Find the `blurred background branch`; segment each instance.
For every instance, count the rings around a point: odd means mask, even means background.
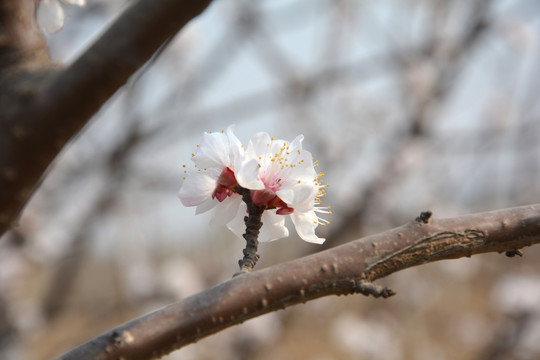
[[[307,149],[316,154],[330,187],[324,203],[332,206],[331,224],[316,230],[328,240],[323,249],[394,227],[430,208],[439,218],[540,202],[540,127],[537,95],[540,89],[538,2],[528,0],[450,1],[260,0],[219,0],[175,36],[165,35],[153,47],[153,57],[141,70],[110,99],[55,160],[13,230],[6,233],[0,243],[0,359],[48,359],[121,323],[230,279],[244,243],[223,229],[208,228],[209,216],[196,216],[176,199],[184,168],[203,131],[224,129],[233,122],[243,143],[257,130],[288,141],[303,132]],[[167,360],[182,359],[376,359],[491,358],[500,343],[508,359],[539,359],[540,293],[540,250],[532,246],[519,260],[493,254],[425,265],[391,275],[384,281],[400,295],[383,302],[369,299],[327,297],[252,320],[167,356]],[[31,16],[34,1],[6,1],[3,6],[19,6],[29,24],[2,17],[1,28],[22,28],[0,39],[1,67],[26,59],[22,88],[34,100],[35,84],[54,78],[53,74],[73,67],[110,26],[121,20],[127,8],[140,3],[158,7],[162,1],[88,0],[86,7],[65,7],[65,27],[54,35],[41,36]],[[322,250],[319,246],[304,243],[294,236],[260,247],[260,269]],[[0,131],[0,159],[13,159],[40,174],[23,178],[33,185],[48,163],[35,166],[8,150],[10,132]],[[128,36],[142,46],[160,25],[145,25]],[[55,119],[54,126],[32,130],[52,150],[51,132],[66,130]],[[2,109],[11,109],[17,94],[0,91]],[[65,120],[76,101],[64,100],[57,114]],[[113,65],[92,78],[97,84],[119,70]],[[33,141],[21,143],[28,155],[41,154]],[[0,127],[11,127],[13,117],[0,117]],[[13,196],[12,188],[1,185],[0,197]],[[2,181],[13,178],[13,173],[0,166]],[[121,52],[115,44],[107,42],[103,52]],[[140,21],[157,22],[147,11]],[[90,98],[79,111],[96,107]],[[165,15],[181,22],[178,10]],[[0,74],[3,80],[18,73],[10,71]],[[59,90],[76,93],[71,86]]]
[[[176,1],[138,1],[132,4],[87,51],[71,64],[62,69],[58,68],[48,59],[45,42],[35,21],[35,0],[5,1],[0,8],[0,19],[2,19],[0,57],[4,64],[0,72],[2,115],[0,138],[0,205],[0,233],[4,233],[28,200],[46,169],[67,142],[81,130],[86,123],[115,92],[172,36],[209,4],[210,0],[194,3],[180,3]]]

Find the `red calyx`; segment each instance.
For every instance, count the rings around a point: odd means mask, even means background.
[[[250,192],[253,203],[257,206],[263,206],[267,209],[278,209],[276,213],[280,215],[287,215],[293,213],[294,209],[290,207],[271,190],[267,189],[262,190],[251,190]]]
[[[238,184],[233,171],[227,166],[222,172],[218,178],[216,188],[212,195],[212,199],[217,198],[219,202],[224,201],[227,197],[232,195],[234,193],[233,188],[237,186]]]

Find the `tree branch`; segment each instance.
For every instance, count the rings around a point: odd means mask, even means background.
[[[540,242],[540,204],[454,218],[437,220],[425,215],[400,227],[378,234],[370,236],[312,255],[238,277],[174,304],[120,326],[72,350],[58,359],[65,360],[74,359],[103,360],[123,358],[135,360],[157,358],[207,336],[257,316],[328,295],[346,295],[360,292],[383,296],[390,293],[369,285],[372,281],[409,267],[445,259],[453,259],[483,253],[512,251]]]
[[[35,22],[35,0],[7,0],[0,4],[0,101],[1,109],[0,124],[0,235],[5,232],[30,197],[40,179],[51,162],[70,139],[80,131],[90,118],[152,55],[171,36],[180,30],[185,24],[204,10],[211,1],[147,0],[136,0],[88,50],[66,69],[52,63],[46,54],[45,42]],[[16,39],[28,39],[21,43]],[[11,22],[5,19],[18,19]]]

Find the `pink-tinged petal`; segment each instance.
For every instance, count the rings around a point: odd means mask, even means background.
[[[235,172],[236,180],[238,181],[239,185],[247,189],[254,190],[260,190],[265,188],[264,183],[258,179],[259,164],[256,159],[250,159],[242,164],[240,168]]]
[[[302,212],[296,211],[290,215],[294,225],[297,233],[303,240],[308,242],[320,244],[324,243],[325,239],[317,237],[315,233],[315,229],[318,224],[318,219],[314,211]]]
[[[260,231],[259,238],[258,237],[259,242],[268,242],[272,241],[289,236],[289,232],[285,224],[285,217],[278,215],[274,212],[269,210],[265,210],[262,216],[263,225]]]
[[[230,154],[229,139],[225,134],[219,133],[204,133],[203,138],[195,155],[192,159],[200,168],[216,168],[221,170],[226,167],[232,165],[230,159],[229,152]]]
[[[218,203],[215,208],[213,214],[210,224],[212,226],[224,225],[228,223],[234,219],[237,215],[242,201],[242,197],[237,194],[232,195],[234,196],[229,197],[222,202]]]
[[[196,172],[188,177],[183,183],[180,189],[179,194],[180,199],[185,206],[196,206],[202,204],[206,200],[210,198],[216,186],[216,180],[204,173],[200,173]]]

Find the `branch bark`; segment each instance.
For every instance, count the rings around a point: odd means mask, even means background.
[[[91,117],[167,40],[207,7],[210,1],[148,0],[136,0],[88,50],[66,69],[52,62],[47,55],[46,44],[35,22],[35,0],[5,0],[0,5],[0,220],[0,235],[4,233],[28,200],[49,165],[69,140],[79,132]]]
[[[490,252],[511,252],[530,245],[540,243],[540,204],[454,218],[437,220],[423,215],[405,225],[382,233],[370,236],[312,255],[238,277],[174,304],[120,326],[99,336],[61,356],[58,360],[82,359],[103,360],[123,358],[132,360],[157,358],[214,333],[260,315],[325,296],[372,292],[366,290],[373,289],[371,282],[408,267],[445,259],[452,259]],[[374,293],[382,295],[382,290]]]

